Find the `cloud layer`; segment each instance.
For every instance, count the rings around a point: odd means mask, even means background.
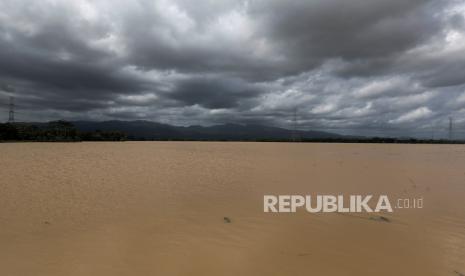
[[[18,120],[81,119],[144,119],[175,124],[210,124],[231,122],[262,123],[285,127],[291,126],[293,110],[297,109],[299,128],[327,130],[350,134],[382,135],[445,136],[449,117],[453,117],[457,137],[465,137],[461,129],[465,129],[465,4],[461,1],[405,0],[331,0],[291,1],[269,0],[231,1],[142,0],[129,2],[120,0],[84,1],[48,0],[44,1],[0,0],[0,102],[6,103],[9,95],[14,94],[18,108]]]

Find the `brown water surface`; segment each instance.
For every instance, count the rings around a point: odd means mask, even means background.
[[[202,276],[217,275],[339,275],[465,275],[465,147],[461,145],[402,145],[346,144],[172,142],[123,142],[119,143],[14,143],[0,144],[0,275],[24,276],[51,275],[197,275]],[[370,214],[307,213],[279,214],[263,213],[263,198],[264,194],[386,194],[393,200],[400,198],[424,198],[423,209],[395,209],[393,213],[383,214],[390,222],[370,220]],[[229,217],[232,223],[225,223],[224,217]]]

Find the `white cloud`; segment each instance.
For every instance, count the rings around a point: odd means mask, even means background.
[[[391,120],[388,122],[394,124],[412,122],[421,119],[426,118],[432,115],[432,111],[429,108],[425,107],[421,107],[406,113],[398,117],[397,119]]]

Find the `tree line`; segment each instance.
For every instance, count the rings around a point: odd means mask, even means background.
[[[46,123],[0,123],[0,141],[40,141],[67,142],[90,141],[123,141],[127,139],[127,135],[120,131],[103,131],[99,130],[91,131],[85,131],[85,132],[77,130],[73,123],[62,120],[57,121],[53,121]]]

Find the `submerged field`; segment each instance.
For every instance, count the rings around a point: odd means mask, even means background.
[[[465,146],[458,145],[309,144],[289,143],[143,142],[103,143],[30,143],[0,144],[0,275],[213,275],[282,275],[465,275]],[[308,213],[304,211],[291,214],[263,213],[263,195],[267,194],[385,194],[392,198],[424,198],[423,209],[395,209],[393,213],[383,214],[389,221],[369,220],[369,214]]]

